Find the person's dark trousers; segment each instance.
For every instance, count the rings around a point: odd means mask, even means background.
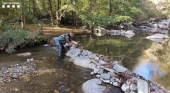
[[[63,44],[59,41],[58,45],[57,43],[58,53],[58,60],[61,60],[63,58],[65,51]]]

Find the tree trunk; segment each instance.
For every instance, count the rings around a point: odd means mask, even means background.
[[[73,25],[75,28],[76,24],[76,12],[74,11],[72,11],[72,13]]]
[[[46,7],[46,1],[42,0],[41,1],[43,9],[42,10],[43,12],[47,12],[46,9],[45,5]]]
[[[57,0],[57,8],[56,6],[57,10],[56,8],[57,12],[56,10],[56,16],[57,20],[56,20],[58,27],[61,23],[61,19],[59,11],[60,10],[61,0]]]
[[[28,9],[29,7],[28,11],[30,14],[31,10],[31,5],[29,0],[28,2]]]
[[[109,17],[112,13],[112,0],[110,0],[109,5]]]
[[[32,4],[33,8],[32,6],[33,10],[33,14],[36,15],[36,1],[34,0],[32,0]]]
[[[50,17],[52,25],[54,25],[55,24],[54,19],[54,15],[52,9],[52,7],[51,0],[48,0],[48,8],[50,15]]]
[[[24,5],[24,0],[21,0],[22,9],[21,10],[21,25],[22,29],[25,29],[25,15],[24,10],[25,12]]]

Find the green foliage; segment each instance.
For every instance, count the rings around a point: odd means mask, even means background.
[[[41,23],[41,24],[43,23],[39,21],[36,16],[35,16],[31,13],[30,12],[26,12],[25,19],[26,19],[26,23],[33,24]]]
[[[25,47],[24,46],[29,44],[40,43],[43,39],[44,41],[45,37],[40,35],[38,35],[38,33],[28,31],[20,30],[9,30],[5,32],[0,36],[0,37],[4,39],[2,41],[3,45],[7,45],[7,48],[5,49],[7,53],[11,53],[15,52],[15,48],[19,46],[21,47]]]
[[[134,20],[129,16],[124,16],[116,15],[114,18],[115,22],[130,21]]]

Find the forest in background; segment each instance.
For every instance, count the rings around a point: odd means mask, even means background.
[[[0,8],[0,39],[1,43],[0,44],[1,50],[7,49],[5,51],[11,53],[15,51],[14,48],[18,47],[19,46],[24,46],[31,43],[32,44],[43,41],[45,38],[41,35],[37,33],[33,32],[29,33],[31,32],[26,31],[25,26],[27,24],[35,24],[40,25],[47,24],[51,26],[55,26],[59,27],[63,25],[67,25],[76,27],[80,27],[88,24],[89,28],[91,29],[95,28],[99,26],[101,27],[105,27],[109,25],[112,26],[116,24],[119,24],[124,21],[137,23],[146,21],[150,19],[151,18],[155,18],[158,20],[162,19],[167,18],[170,16],[170,1],[168,0],[163,0],[160,2],[156,4],[152,1],[154,0],[14,0],[4,0],[0,1],[2,7],[5,3],[5,6],[7,6],[6,2],[9,3],[9,2],[14,4],[15,5],[20,5],[20,8],[11,8],[13,7],[7,8]]]

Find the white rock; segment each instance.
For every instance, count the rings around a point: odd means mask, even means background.
[[[164,38],[162,39],[169,38],[169,36],[162,34],[158,33],[150,36],[145,37],[148,39],[159,38]]]
[[[129,35],[124,35],[129,38],[130,38],[136,35],[131,34]]]
[[[27,59],[27,62],[30,62],[30,59]]]
[[[128,92],[131,93],[136,93],[138,92],[132,91]]]
[[[119,62],[116,61],[112,64],[114,64],[113,67],[113,69],[117,71],[118,72],[124,72],[128,69],[124,67],[117,63]]]
[[[110,83],[110,80],[103,80],[104,83]]]
[[[119,79],[120,78],[115,78],[115,82],[116,80],[118,83]]]
[[[141,79],[137,79],[137,85],[138,93],[148,93],[149,91],[149,86],[147,82]]]
[[[128,84],[124,83],[121,88],[124,92],[129,92],[130,90],[130,86]]]
[[[88,55],[86,56],[89,56],[93,54],[91,51],[88,51]]]
[[[102,81],[105,79],[102,78],[98,78]]]
[[[25,52],[27,53],[21,53],[17,54],[17,56],[21,56],[25,57],[26,56],[30,56],[32,54],[29,52]]]
[[[70,57],[68,61],[70,62],[74,62],[77,57],[71,57],[71,59]]]
[[[96,67],[95,66],[94,71],[95,74],[99,72],[100,69]]]
[[[113,85],[117,87],[120,87],[120,84],[117,82],[113,82]]]
[[[109,73],[103,73],[103,75],[102,73],[100,77],[105,80],[110,80],[111,76]]]
[[[100,78],[101,75],[96,75],[97,78]]]
[[[98,60],[99,60],[99,57],[96,57],[93,59]]]
[[[88,68],[94,69],[96,66],[97,65],[93,63],[89,63],[88,66]]]
[[[131,85],[130,83],[130,90],[133,91],[137,90],[137,85],[136,85],[132,83]]]
[[[115,78],[115,81],[119,82],[117,83],[122,83],[123,81],[123,79],[122,78],[118,79],[120,78]]]
[[[94,75],[94,72],[89,73],[92,75]]]
[[[33,62],[35,60],[32,58],[31,57],[30,62]]]
[[[102,83],[102,81],[98,79],[93,79],[86,81],[82,86],[83,92],[86,93],[100,93],[105,90],[106,87],[104,86],[98,85]]]
[[[89,58],[95,59],[97,56],[96,54],[93,54],[89,55]]]
[[[133,37],[134,35],[135,37],[135,32],[134,34],[133,30],[129,30],[125,32],[125,36],[129,38]]]
[[[67,51],[66,56],[73,57],[75,57],[79,55],[81,51],[80,49],[76,48],[71,48],[71,49]]]
[[[100,68],[99,69],[98,75],[99,74],[103,74],[104,69]]]
[[[102,60],[99,60],[100,65],[106,65],[107,63]]]
[[[87,56],[88,54],[88,50],[83,50],[83,52],[81,53],[83,56]]]
[[[130,85],[132,82],[128,79],[126,82],[126,84]]]
[[[87,68],[92,67],[90,66],[88,65],[92,62],[91,61],[89,58],[82,56],[84,57],[77,57],[73,63],[76,65]],[[92,69],[94,68],[90,68]]]
[[[113,72],[107,72],[110,73],[111,77],[115,77],[117,75]]]
[[[111,78],[110,79],[111,82],[115,82],[115,77],[113,77]]]

